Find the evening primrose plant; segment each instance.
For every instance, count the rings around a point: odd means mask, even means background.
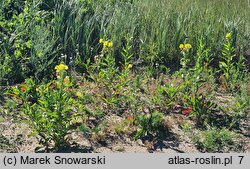
[[[223,83],[226,83],[226,86],[230,88],[227,89],[230,90],[234,89],[234,86],[237,82],[238,81],[243,79],[245,66],[245,60],[243,56],[239,56],[238,61],[236,58],[235,49],[233,45],[233,37],[232,39],[233,34],[230,32],[231,33],[227,33],[225,37],[226,42],[224,43],[222,51],[222,55],[220,56],[220,60],[219,65],[220,69],[219,71],[224,80]]]
[[[60,64],[55,67],[57,79],[50,82],[46,84],[38,85],[31,79],[27,80],[25,84],[24,84],[19,87],[13,87],[6,94],[13,96],[17,103],[21,101],[21,107],[20,109],[21,113],[32,128],[33,132],[29,136],[38,136],[40,143],[48,148],[54,146],[55,150],[66,143],[66,139],[65,137],[69,131],[76,128],[76,123],[78,123],[84,119],[84,106],[78,102],[76,95],[78,95],[71,90],[72,84],[70,78],[67,74],[68,66]],[[29,99],[32,98],[33,100]]]
[[[182,70],[186,71],[187,68],[190,63],[189,52],[192,48],[192,45],[188,43],[184,44],[180,44],[179,47],[181,51],[181,54],[184,56],[180,59],[180,63],[182,67]]]
[[[230,80],[230,75],[232,75],[233,71],[235,66],[233,62],[233,58],[235,57],[235,53],[234,55],[235,50],[232,44],[232,33],[227,33],[226,36],[226,42],[223,46],[223,48],[221,58],[221,62],[220,60],[219,65],[223,74],[224,75],[227,82]]]
[[[118,68],[115,63],[115,59],[113,56],[113,51],[112,46],[113,48],[113,42],[101,39],[100,38],[99,42],[102,46],[102,50],[99,55],[95,56],[94,61],[94,62],[89,68],[88,73],[91,78],[92,79],[97,83],[100,92],[97,95],[103,100],[109,104],[113,104],[117,103],[117,101],[113,96],[112,91],[114,82],[117,80],[117,75],[119,71]],[[105,90],[102,89],[104,88]]]
[[[135,124],[139,126],[139,128],[135,134],[133,138],[136,140],[137,139],[147,136],[153,137],[157,139],[162,139],[167,129],[166,128],[163,123],[163,114],[159,112],[155,111],[148,114],[142,115],[135,114]]]
[[[197,51],[196,55],[192,57],[189,54],[189,50],[193,47],[189,44],[180,44],[180,49],[183,56],[181,59],[181,63],[182,67],[180,71],[183,81],[183,94],[184,102],[182,103],[184,107],[183,113],[186,113],[187,109],[189,114],[196,119],[197,125],[203,126],[203,122],[207,122],[211,121],[211,117],[212,109],[216,105],[207,98],[210,96],[200,92],[202,88],[205,81],[206,82],[213,77],[213,71],[208,67],[212,60],[209,56],[209,50],[205,48],[205,46],[200,39],[197,47]]]
[[[89,66],[88,73],[91,79],[95,81],[97,84],[99,88],[99,92],[97,95],[109,105],[114,105],[118,104],[119,100],[119,96],[125,95],[124,94],[124,88],[128,83],[129,79],[127,78],[129,74],[129,72],[133,65],[130,63],[130,59],[132,55],[129,53],[129,49],[124,49],[122,53],[125,59],[123,66],[120,70],[116,64],[116,60],[113,54],[113,42],[108,40],[100,39],[99,42],[102,46],[102,50],[99,55],[95,56],[93,64]]]

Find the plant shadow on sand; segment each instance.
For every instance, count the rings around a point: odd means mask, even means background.
[[[185,151],[179,149],[180,142],[176,135],[173,133],[169,131],[168,131],[164,133],[160,133],[163,134],[159,137],[154,137],[150,135],[146,136],[141,138],[142,143],[146,146],[149,153],[151,153],[161,150],[159,151],[163,151],[163,149],[170,149],[175,151],[179,153],[184,153]]]
[[[74,143],[62,146],[60,146],[60,147],[56,149],[52,148],[44,149],[37,148],[36,153],[92,153],[94,149],[92,148],[94,147],[90,147],[84,146],[74,142]]]
[[[46,153],[44,152],[51,153],[49,152],[56,153],[92,153],[96,152],[97,149],[103,147],[110,148],[111,146],[111,151],[109,152],[119,152],[121,151],[116,151],[112,148],[115,144],[119,143],[124,145],[127,146],[131,145],[131,143],[127,142],[125,138],[116,137],[116,139],[111,137],[112,138],[107,138],[107,140],[97,141],[88,146],[76,143],[76,142],[62,146],[56,149],[38,149],[34,152],[39,153]],[[157,138],[150,135],[145,136],[140,138],[142,144],[136,145],[139,146],[144,149],[146,148],[149,153],[163,151],[163,149],[170,149],[176,151],[174,152],[182,153],[186,152],[178,148],[180,143],[179,142],[178,138],[172,133],[168,131],[164,133],[163,133],[161,137],[156,139]],[[129,140],[131,141],[133,145],[138,143],[138,139],[137,141]],[[128,152],[137,152],[133,150],[132,150]],[[123,151],[126,152],[128,151]]]

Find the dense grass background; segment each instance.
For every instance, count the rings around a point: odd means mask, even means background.
[[[39,79],[48,78],[50,71],[58,62],[63,61],[71,67],[79,72],[85,72],[84,63],[90,58],[92,61],[94,56],[100,52],[99,38],[111,39],[115,45],[115,56],[118,62],[123,60],[121,53],[127,41],[132,45],[132,51],[134,58],[135,64],[152,68],[156,70],[157,67],[167,67],[173,70],[179,69],[179,61],[180,57],[179,44],[185,42],[192,44],[194,54],[199,39],[202,39],[206,47],[210,49],[210,54],[214,59],[213,66],[217,67],[218,57],[221,53],[222,46],[225,41],[225,35],[228,31],[233,33],[234,43],[238,56],[244,54],[245,51],[250,48],[250,7],[249,0],[211,0],[207,1],[203,0],[159,0],[155,1],[145,0],[61,0],[57,1],[51,0],[26,0],[14,1],[3,0],[0,9],[0,35],[1,39],[0,48],[0,80],[2,84],[7,84],[7,82],[19,82],[30,76],[35,76]]]
[[[250,7],[247,1],[237,1],[213,0],[209,1],[191,0],[186,0],[182,1],[178,0],[174,1],[162,0],[157,1],[141,0],[137,1],[133,1],[133,5],[128,3],[125,5],[121,2],[114,5],[113,11],[109,13],[110,20],[107,28],[101,30],[101,32],[111,37],[118,43],[124,34],[128,34],[135,39],[135,46],[139,46],[138,53],[146,62],[159,62],[164,64],[171,63],[167,65],[170,66],[172,65],[171,59],[175,62],[179,60],[179,44],[185,41],[191,43],[194,47],[194,52],[198,39],[202,39],[206,45],[207,48],[211,48],[211,53],[215,58],[219,55],[221,47],[223,43],[226,32],[233,32],[235,41],[235,46],[238,52],[240,53],[249,48],[250,29],[249,25]],[[103,10],[101,15],[107,15],[107,10]],[[107,9],[113,9],[106,2]]]

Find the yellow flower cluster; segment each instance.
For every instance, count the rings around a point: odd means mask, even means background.
[[[191,49],[192,48],[191,44],[187,44],[189,43],[185,44],[180,44],[179,47],[182,51],[187,51]]]
[[[76,92],[76,96],[78,97],[82,97],[83,96],[81,92]]]
[[[55,70],[58,72],[64,70],[68,70],[68,66],[63,64],[62,64],[55,66]]]
[[[233,33],[227,33],[226,35],[226,39],[229,40],[231,38],[232,34]]]
[[[103,44],[104,48],[108,47],[109,48],[113,47],[113,42],[109,41],[105,41],[101,38],[99,41],[99,43]]]
[[[131,69],[133,66],[134,65],[130,64],[128,65],[128,69]]]
[[[105,41],[101,38],[99,41],[99,43],[103,43]]]

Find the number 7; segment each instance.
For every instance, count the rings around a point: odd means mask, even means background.
[[[239,164],[241,164],[244,157],[245,156],[237,156],[241,159],[240,160]]]

